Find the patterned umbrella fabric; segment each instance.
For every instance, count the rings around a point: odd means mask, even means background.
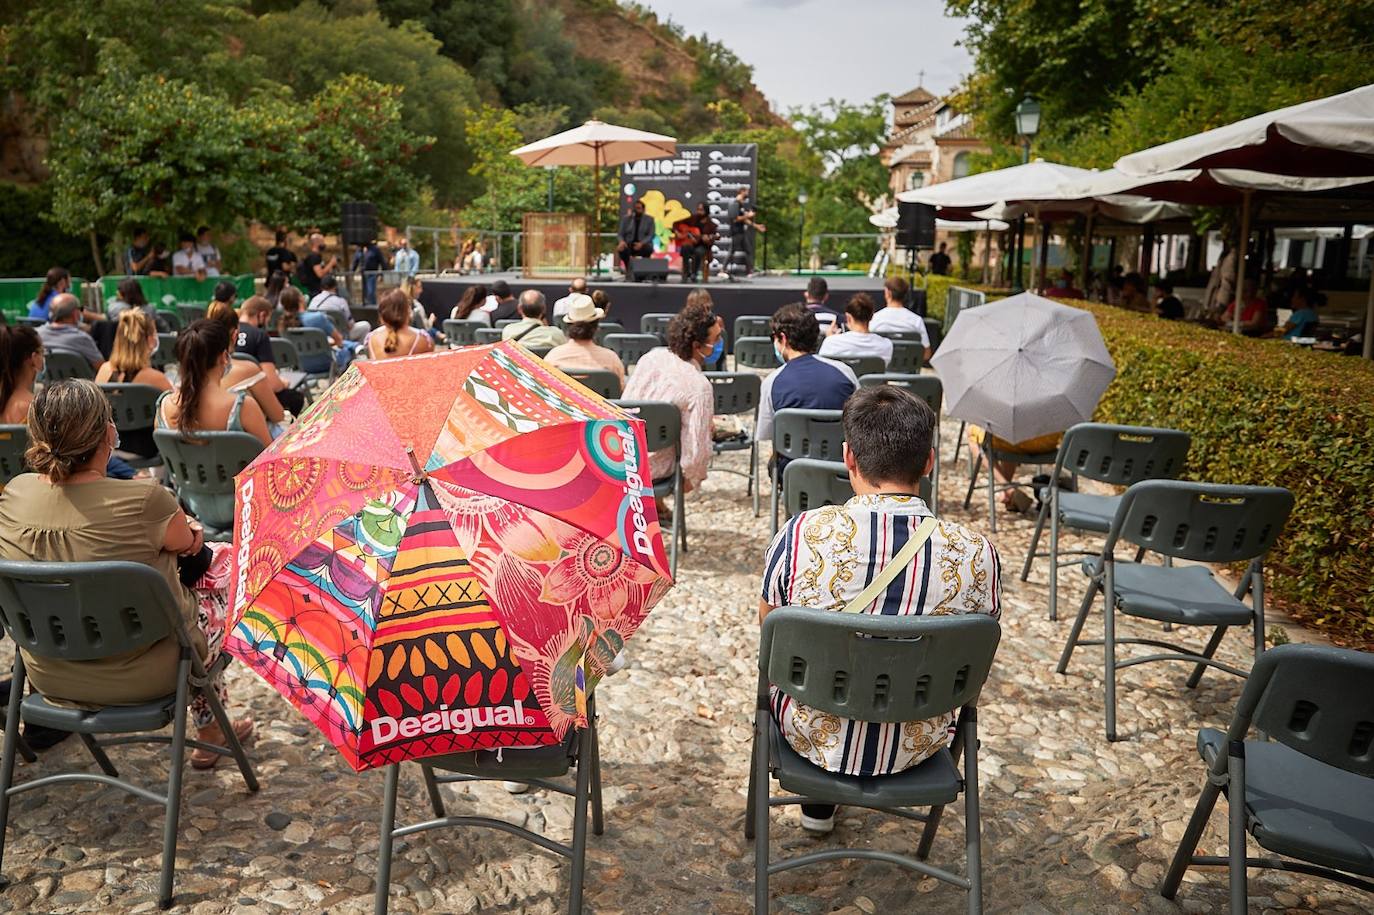
[[[585,695],[671,584],[649,481],[643,424],[511,342],[384,361],[355,363],[297,422],[237,478],[231,625],[226,645],[312,720],[357,770],[443,753],[556,744],[572,726],[585,726]]]

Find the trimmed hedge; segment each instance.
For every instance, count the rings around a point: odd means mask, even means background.
[[[1295,493],[1296,505],[1283,536],[1268,559],[1267,593],[1297,618],[1346,641],[1374,641],[1374,409],[1374,362],[1308,351],[1277,340],[1256,340],[1086,302],[1070,303],[1093,312],[1119,372],[1097,409],[1097,421],[1178,428],[1193,434],[1186,477],[1222,483],[1280,485]]]

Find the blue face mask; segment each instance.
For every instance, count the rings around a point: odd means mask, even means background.
[[[724,348],[723,338],[717,341],[712,350],[710,355],[707,360],[708,363],[713,365],[718,364],[723,354]]]
[[[786,361],[782,351],[778,344],[774,341],[773,348],[776,360],[779,365],[783,365]]]

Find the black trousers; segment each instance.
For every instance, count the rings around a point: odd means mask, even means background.
[[[709,246],[702,244],[684,246],[680,248],[680,254],[682,261],[682,273],[684,280],[694,276],[703,271],[705,261],[709,254]]]
[[[283,408],[291,413],[298,418],[304,409],[305,401],[304,395],[301,391],[292,389],[285,389],[277,392],[276,397]]]
[[[727,265],[727,271],[737,263],[736,252],[743,252],[743,262],[746,273],[752,271],[753,261],[753,251],[748,227],[737,227],[732,230],[730,237],[730,248],[729,261]]]
[[[630,260],[634,257],[647,257],[653,254],[652,244],[643,242],[629,242],[618,254],[618,258],[621,262],[623,271],[628,275],[632,274],[630,267]]]

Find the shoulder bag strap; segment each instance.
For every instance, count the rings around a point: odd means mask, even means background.
[[[878,599],[897,576],[904,572],[933,533],[937,524],[937,518],[927,517],[917,527],[902,548],[864,590],[840,611],[847,613],[859,613]]]

